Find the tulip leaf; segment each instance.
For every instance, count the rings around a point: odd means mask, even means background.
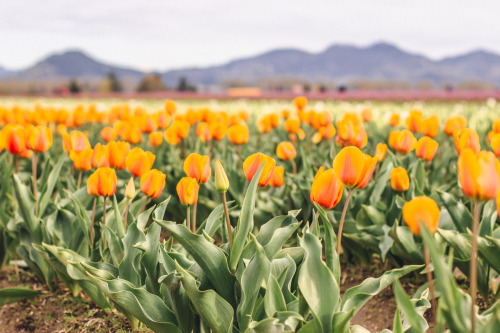
[[[233,308],[228,302],[213,290],[199,291],[196,285],[196,280],[185,270],[179,265],[177,265],[177,270],[182,276],[182,284],[193,306],[204,322],[212,329],[214,333],[228,333],[232,332],[233,320]]]
[[[322,260],[322,248],[321,243],[318,238],[307,232],[303,237],[299,239],[301,247],[303,247],[305,252],[304,260],[299,270],[298,285],[301,294],[304,298],[308,305],[314,318],[316,328],[316,332],[331,333],[333,316],[337,309],[339,298],[339,287],[335,278],[332,272],[325,264]]]
[[[184,225],[180,225],[173,222],[155,220],[159,225],[170,233],[186,250],[201,267],[207,276],[211,283],[224,299],[231,304],[235,304],[233,289],[234,290],[235,277],[229,271],[226,257],[221,249],[208,241],[204,236],[191,233]]]
[[[332,226],[323,208],[316,203],[314,203],[316,208],[319,213],[323,223],[325,234],[324,236],[325,248],[326,266],[332,271],[338,284],[340,283],[340,278],[341,272],[340,261],[337,253],[336,252],[336,245],[337,239]]]
[[[37,244],[42,242],[42,232],[40,223],[39,219],[35,216],[34,211],[35,201],[31,192],[21,181],[17,175],[13,173],[12,177],[13,183],[18,204],[19,204],[19,211],[31,236]]]
[[[394,293],[398,307],[403,313],[406,318],[410,324],[412,332],[418,333],[422,333],[426,331],[428,327],[428,325],[424,317],[418,314],[412,303],[401,285],[399,281],[395,281],[393,289],[394,289]]]
[[[60,176],[61,170],[63,165],[66,160],[65,158],[59,158],[58,162],[54,166],[51,170],[46,182],[45,182],[41,192],[39,203],[39,216],[44,216],[45,211],[48,205],[51,201],[52,195],[56,184]],[[48,163],[44,167],[48,169]]]
[[[24,299],[31,298],[44,294],[44,292],[30,289],[21,287],[15,287],[13,288],[0,289],[0,306],[7,304],[16,302]]]
[[[473,218],[469,211],[462,202],[458,202],[452,195],[443,191],[437,190],[439,195],[451,217],[457,230],[461,233],[466,233],[468,228],[471,229],[472,227],[472,222]]]
[[[179,327],[183,333],[188,333],[192,332],[193,328],[193,313],[190,306],[190,301],[185,289],[181,283],[182,275],[178,275],[176,271],[170,273],[167,275],[160,277],[159,282],[166,286],[169,293],[170,300],[171,306],[179,324]],[[174,263],[174,270],[176,269],[175,262]]]
[[[254,214],[258,183],[266,163],[263,163],[253,177],[248,187],[244,198],[240,215],[237,226],[234,231],[233,238],[233,246],[230,254],[229,267],[232,272],[236,271],[237,266],[244,248],[248,240],[249,234],[253,228],[254,224]]]
[[[264,306],[266,313],[270,318],[274,317],[275,313],[282,311],[286,311],[286,305],[285,300],[280,287],[276,279],[273,275],[269,275],[269,278],[267,282],[267,288],[266,293],[264,297]]]
[[[284,327],[284,325],[279,322],[279,319],[273,318],[268,318],[258,322],[251,322],[249,325],[248,329],[243,332],[246,333],[281,333],[285,332]]]

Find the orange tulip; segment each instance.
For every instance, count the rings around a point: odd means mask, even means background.
[[[203,142],[207,142],[211,140],[212,138],[209,127],[209,124],[205,122],[202,122],[198,124],[196,130],[196,136]]]
[[[142,132],[140,126],[137,124],[130,124],[130,125],[125,133],[126,135],[126,140],[131,144],[137,144],[141,142],[142,142]]]
[[[300,120],[297,118],[289,118],[285,121],[284,126],[285,130],[289,133],[297,133],[300,128]]]
[[[498,196],[497,194],[496,202],[497,206],[497,213],[500,219],[500,192]]]
[[[457,130],[461,130],[466,128],[467,126],[467,119],[463,116],[452,116],[454,117],[449,117],[446,121],[444,127],[444,131],[447,135],[451,136],[454,135],[454,131]]]
[[[496,157],[500,157],[500,133],[497,133],[495,132],[490,135],[490,144],[492,149],[496,156]]]
[[[97,143],[94,149],[91,163],[93,168],[108,167],[110,166],[109,159],[109,150],[108,146]]]
[[[87,148],[80,151],[70,150],[69,158],[72,160],[74,164],[74,168],[77,170],[85,171],[89,171],[90,170],[92,166],[92,162],[93,150],[92,148]]]
[[[271,121],[270,117],[266,116],[262,117],[257,120],[257,129],[259,133],[266,133],[270,132],[272,128]]]
[[[479,137],[475,130],[468,128],[464,128],[466,129],[456,130],[453,134],[456,149],[459,155],[464,149],[468,148],[472,149],[475,153],[479,152],[480,148]]]
[[[140,148],[136,147],[129,152],[126,158],[126,165],[130,173],[136,177],[140,177],[152,168],[155,159],[155,155],[148,151],[146,152]]]
[[[330,139],[334,137],[336,133],[336,128],[330,123],[325,126],[319,128],[317,132],[313,135],[312,142],[316,144],[320,142],[322,139],[326,140]]]
[[[336,140],[341,146],[345,147],[351,145],[361,148],[365,147],[367,143],[367,135],[364,128],[362,124],[357,124],[358,120],[354,120],[350,117],[346,118],[337,122],[337,135]]]
[[[240,145],[241,144],[245,144],[248,142],[249,138],[249,130],[247,125],[245,124],[237,124],[239,125],[234,125],[228,129],[227,134],[228,138],[231,143]]]
[[[190,153],[187,157],[184,162],[184,170],[187,176],[196,179],[199,183],[203,183],[207,182],[210,177],[211,171],[210,162],[210,158],[207,156],[203,156],[199,154],[195,153]]]
[[[33,151],[29,149],[25,149],[24,151],[20,152],[17,156],[24,159],[28,159],[32,157],[33,153]]]
[[[198,197],[199,185],[195,178],[187,177],[183,177],[178,183],[176,188],[180,202],[184,205],[189,206],[193,205],[197,203]]]
[[[398,152],[405,154],[411,152],[415,148],[417,141],[412,132],[406,129],[404,130],[391,132],[389,136],[389,146]]]
[[[420,223],[421,221],[431,233],[435,233],[437,231],[439,220],[440,210],[435,201],[429,197],[423,196],[419,196],[410,201],[406,202],[403,207],[403,219],[413,234],[418,236],[421,234]]]
[[[146,114],[140,117],[139,118],[139,122],[141,131],[145,133],[151,133],[157,130],[158,126],[157,122],[156,122],[155,118],[149,115]]]
[[[148,142],[150,146],[155,147],[159,147],[161,144],[163,140],[163,133],[158,131],[150,133]]]
[[[169,115],[175,114],[174,113],[176,112],[177,106],[175,102],[176,101],[169,100],[165,100],[164,105],[165,112],[166,110]]]
[[[226,134],[228,127],[227,129],[227,124],[219,122],[211,122],[210,124],[209,122],[209,127],[212,138],[212,139],[217,140],[222,140]]]
[[[53,140],[52,131],[48,127],[42,126],[32,127],[34,126],[30,126],[26,128],[26,146],[27,148],[36,152],[42,153],[48,150],[52,146]]]
[[[405,122],[407,127],[410,131],[415,133],[420,131],[421,129],[422,124],[423,120],[423,115],[421,111],[419,110],[410,110],[409,116],[406,118]]]
[[[487,200],[494,199],[500,191],[500,162],[497,160],[492,152],[481,151],[476,154],[472,149],[466,148],[460,155],[458,159],[458,177],[464,194],[469,197],[473,198],[477,198],[481,200]]]
[[[101,137],[104,141],[109,142],[115,140],[115,139],[117,135],[116,130],[112,127],[104,127],[101,131]]]
[[[284,172],[284,167],[282,166],[276,166],[274,169],[269,185],[273,187],[280,187],[284,185],[284,178],[283,180]]]
[[[388,146],[386,144],[378,143],[376,147],[375,157],[376,157],[378,162],[381,162],[385,160],[387,153]]]
[[[176,145],[180,143],[181,139],[178,135],[177,132],[176,128],[175,128],[171,126],[166,130],[165,134],[165,138],[168,143],[172,145]]]
[[[280,159],[285,161],[292,160],[296,157],[296,152],[295,148],[291,142],[282,142],[277,146],[276,153],[277,155]]]
[[[108,167],[99,168],[90,175],[87,182],[87,188],[88,194],[98,196],[104,196],[106,197],[114,195],[116,190],[117,177],[116,176],[115,170]]]
[[[428,118],[424,119],[421,124],[421,131],[423,135],[433,138],[437,136],[439,128],[440,120],[438,116],[437,115],[433,115]]]
[[[401,121],[400,115],[396,113],[392,113],[389,120],[389,125],[392,127],[396,127],[400,125]]]
[[[114,142],[116,141],[112,141],[108,143],[109,157],[109,163],[111,167],[118,169],[124,169],[126,166],[126,158],[130,150],[130,143],[122,141]]]
[[[158,111],[154,116],[159,129],[166,129],[168,126],[170,122],[170,117],[168,113],[164,111]]]
[[[300,111],[304,110],[308,102],[306,97],[302,96],[297,96],[293,101],[294,106]]]
[[[79,131],[73,131],[68,134],[63,135],[63,147],[64,151],[69,153],[69,155],[71,150],[78,152],[79,152],[86,149],[91,148],[91,146],[87,136],[83,132]]]
[[[370,122],[373,118],[373,114],[371,110],[369,109],[364,109],[361,114],[364,122]]]
[[[10,153],[14,154],[18,154],[23,153],[26,149],[25,136],[25,132],[24,128],[20,125],[14,124],[7,124],[0,132],[0,147],[7,149]]]
[[[394,191],[400,192],[404,192],[408,190],[409,188],[409,178],[407,172],[404,168],[398,167],[397,168],[393,168],[391,172],[391,186]]]
[[[275,160],[271,157],[263,154],[259,152],[254,154],[250,156],[244,161],[243,166],[244,172],[246,177],[248,181],[251,181],[263,163],[264,163],[264,167],[258,183],[259,186],[264,187],[268,184],[272,176],[272,174],[276,164]]]
[[[426,136],[419,139],[416,145],[415,150],[416,154],[420,159],[424,159],[427,161],[431,161],[434,157],[437,151],[439,146],[438,142]]]
[[[311,202],[316,202],[321,206],[326,209],[332,209],[341,201],[344,185],[340,180],[335,173],[333,169],[329,169],[324,172],[324,167],[321,167],[316,174],[312,185],[310,197]]]
[[[333,163],[333,169],[335,173],[346,187],[351,188],[364,188],[368,183],[374,171],[377,161],[377,157],[372,157],[366,154],[362,153],[360,149],[351,146],[342,149],[335,157]]]
[[[142,192],[148,196],[154,199],[158,198],[161,194],[164,188],[165,184],[166,175],[160,171],[155,169],[153,169],[143,174],[140,181],[141,187]]]

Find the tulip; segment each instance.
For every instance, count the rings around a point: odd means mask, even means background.
[[[165,132],[165,138],[168,143],[172,145],[176,145],[180,143],[181,139],[178,135],[176,130],[174,127],[170,126]]]
[[[344,186],[333,170],[334,169],[329,169],[324,172],[324,167],[321,167],[316,174],[314,180],[312,184],[310,198],[311,202],[315,202],[324,208],[329,210],[334,208],[340,201],[342,197]]]
[[[387,150],[388,148],[386,144],[378,143],[376,147],[375,157],[376,157],[378,162],[381,162],[385,160],[387,154]]]
[[[100,167],[89,176],[87,183],[87,188],[88,194],[96,196],[111,196],[115,194],[116,188],[117,177],[114,169],[107,167]]]
[[[300,111],[304,110],[308,102],[306,97],[302,96],[297,96],[293,101],[294,106]]]
[[[80,151],[72,150],[70,152],[69,158],[73,161],[75,170],[79,170],[85,172],[90,170],[92,166],[92,162],[93,150],[92,148],[87,148],[85,149]]]
[[[276,166],[273,172],[269,185],[273,187],[280,187],[284,185],[284,181],[283,177],[284,173],[284,167],[282,166]]]
[[[460,155],[458,159],[458,174],[460,184],[465,195],[471,198],[481,200],[487,200],[494,199],[497,195],[500,189],[499,179],[500,169],[500,164],[492,152],[482,151],[476,154],[471,148],[466,148]]]
[[[389,136],[389,145],[396,151],[401,153],[406,154],[410,152],[415,148],[417,141],[412,132],[406,129],[404,130],[391,132]]]
[[[52,131],[47,127],[43,126],[39,126],[35,127],[31,126],[26,129],[26,147],[36,152],[42,153],[48,150],[52,145],[53,139],[52,135]]]
[[[212,138],[213,139],[218,141],[223,139],[227,132],[228,128],[227,129],[227,124],[218,122],[211,122],[210,124],[209,122],[209,127]]]
[[[200,184],[207,182],[211,174],[210,159],[208,156],[203,156],[199,154],[195,153],[191,153],[184,162],[184,170],[187,176],[196,179]]]
[[[427,161],[431,161],[434,157],[437,151],[439,146],[438,142],[426,136],[419,139],[416,145],[415,150],[416,154],[420,159],[424,159]]]
[[[285,161],[292,160],[296,157],[296,152],[295,148],[291,142],[282,142],[277,146],[276,153],[277,155],[280,159]]]
[[[390,177],[391,182],[391,186],[394,191],[400,192],[404,192],[408,190],[410,184],[408,175],[405,169],[400,167],[397,167],[392,169]]]
[[[164,104],[164,108],[166,112],[170,115],[174,114],[176,112],[177,106],[175,102],[176,101],[169,100],[165,100]]]
[[[161,144],[163,139],[163,135],[162,132],[156,131],[149,134],[149,145],[153,147],[159,147]]]
[[[68,134],[63,135],[63,148],[66,153],[67,151],[69,156],[71,150],[72,151],[81,152],[81,151],[86,149],[91,148],[91,146],[87,136],[83,132],[77,131],[73,131]]]
[[[459,155],[460,155],[462,151],[468,148],[472,149],[475,153],[478,153],[480,149],[479,136],[475,130],[468,128],[459,130],[455,130],[453,134],[455,145],[455,147]]]
[[[361,152],[361,150],[356,147],[345,147],[338,153],[333,162],[333,170],[347,188],[364,188],[368,184],[376,165],[377,159]]]
[[[142,132],[140,126],[137,124],[131,124],[128,128],[125,133],[126,135],[126,141],[127,141],[131,144],[138,144],[143,141],[142,140]]]
[[[271,131],[272,127],[271,123],[271,119],[267,116],[264,116],[257,120],[257,129],[259,133],[267,133]]]
[[[131,177],[126,187],[125,196],[125,197],[129,199],[133,199],[134,198],[136,194],[134,182],[134,178],[132,177]]]
[[[500,133],[498,133],[494,132],[490,137],[490,144],[493,151],[496,156],[496,157],[500,157]]]
[[[357,117],[347,116],[349,117],[344,117],[344,119],[337,122],[337,135],[336,140],[341,146],[345,147],[351,145],[361,148],[365,147],[367,143],[367,135],[363,126],[359,121]]]
[[[93,154],[91,162],[93,168],[108,167],[110,166],[109,159],[109,149],[107,145],[102,145],[98,142],[94,148]]]
[[[155,118],[149,115],[146,114],[140,117],[139,118],[139,122],[141,131],[145,133],[151,133],[157,130],[158,126],[157,122],[156,124]]]
[[[369,109],[364,109],[361,114],[364,122],[370,122],[373,118],[373,114],[371,110]]]
[[[285,121],[284,126],[285,130],[289,133],[297,133],[300,128],[300,120],[297,118],[289,118]]]
[[[456,130],[460,130],[459,131],[466,128],[467,126],[467,119],[463,116],[459,115],[461,116],[457,116],[449,117],[446,121],[444,127],[444,132],[449,136],[453,136],[455,131]]]
[[[421,129],[422,124],[423,120],[423,115],[421,111],[419,110],[410,110],[409,115],[406,119],[405,122],[408,129],[412,132],[416,133],[420,131]]]
[[[396,113],[392,113],[389,120],[389,125],[392,127],[396,127],[400,125],[401,119],[400,120],[400,115]]]
[[[101,137],[104,141],[109,142],[115,140],[115,139],[117,135],[116,130],[112,127],[104,127],[101,131]]]
[[[126,158],[126,165],[130,173],[136,177],[140,177],[152,168],[155,159],[155,155],[148,151],[146,152],[140,148],[136,147],[129,152]]]
[[[254,176],[260,168],[263,163],[264,167],[262,173],[257,184],[261,187],[265,187],[269,182],[276,164],[275,160],[271,157],[263,154],[259,152],[254,154],[250,156],[244,161],[243,166],[244,172],[246,177],[248,181],[252,180]]]
[[[130,143],[122,141],[114,142],[116,141],[112,141],[108,143],[109,157],[109,163],[111,167],[122,170],[126,167],[126,159],[128,154],[130,150]]]
[[[187,207],[187,226],[189,230],[191,228],[190,217],[190,206],[196,204],[198,199],[199,184],[196,179],[189,177],[183,177],[179,182],[176,188],[180,202]],[[195,226],[193,226],[194,231]]]
[[[203,142],[207,142],[211,140],[212,138],[209,127],[208,123],[204,122],[202,122],[198,124],[196,130],[196,136]]]
[[[228,129],[227,134],[228,138],[231,143],[239,145],[248,143],[249,137],[249,130],[247,125],[243,124],[237,124],[239,125],[234,125]]]
[[[424,119],[421,124],[421,131],[423,135],[433,138],[437,136],[439,128],[440,121],[438,116],[437,115],[433,115],[428,118]]]
[[[25,135],[25,129],[21,125],[13,124],[7,124],[0,132],[0,147],[7,149],[10,153],[15,154],[19,154],[26,150]]]
[[[150,197],[154,199],[158,198],[161,194],[165,185],[166,175],[160,171],[155,169],[153,169],[143,174],[140,181],[141,185],[141,189],[143,193]]]

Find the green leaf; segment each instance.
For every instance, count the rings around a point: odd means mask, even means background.
[[[61,170],[63,165],[66,160],[63,156],[61,156],[51,171],[47,180],[42,189],[39,202],[39,216],[44,216],[45,211],[48,205],[51,201],[52,195],[56,184],[60,176]],[[47,169],[48,164],[44,165]]]
[[[31,236],[36,243],[42,243],[42,234],[41,227],[39,219],[35,216],[34,211],[35,201],[31,192],[21,181],[17,175],[13,173],[12,178],[16,196],[19,206],[19,211]]]
[[[229,265],[231,272],[235,272],[244,248],[248,240],[249,234],[254,225],[254,212],[257,193],[258,182],[263,171],[264,162],[254,176],[247,189],[237,226],[234,231],[233,238],[233,247],[230,254]]]
[[[305,252],[304,259],[299,271],[298,284],[301,294],[306,301],[313,315],[317,332],[332,333],[332,320],[339,301],[339,287],[336,280],[331,271],[322,260],[322,248],[320,240],[311,234],[306,233],[299,241]]]
[[[436,191],[440,196],[446,208],[449,213],[456,228],[460,233],[467,233],[467,228],[472,229],[472,222],[473,218],[469,211],[462,202],[458,202],[451,194],[438,190]]]
[[[285,332],[284,329],[284,325],[280,323],[278,319],[272,318],[268,318],[258,322],[251,322],[247,330],[243,331],[246,333],[280,333]]]
[[[193,318],[193,313],[190,306],[190,301],[184,288],[181,283],[182,275],[178,275],[176,271],[167,275],[160,277],[159,282],[164,284],[169,292],[170,300],[170,304],[179,324],[179,327],[183,333],[188,333],[192,332],[194,322]],[[174,266],[175,268],[175,261]]]
[[[405,316],[409,322],[411,326],[412,332],[419,333],[423,333],[427,328],[427,323],[423,317],[419,315],[408,297],[405,292],[399,281],[395,281],[393,287],[396,300],[398,307],[402,312]]]
[[[185,270],[181,266],[177,264],[177,270],[182,276],[182,284],[193,306],[206,324],[210,326],[214,333],[228,333],[232,332],[233,320],[233,309],[231,305],[214,291],[212,290],[201,291],[197,288],[195,279]]]
[[[326,264],[328,268],[332,271],[338,284],[340,284],[340,280],[341,270],[339,258],[336,252],[336,245],[337,239],[332,226],[323,208],[316,203],[314,203],[316,208],[318,211],[323,222],[325,230],[324,243],[325,241],[325,250]]]
[[[16,287],[12,288],[0,289],[0,306],[7,304],[16,302],[24,299],[31,298],[44,294],[44,292],[21,287]]]

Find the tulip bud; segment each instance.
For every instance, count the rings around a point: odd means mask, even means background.
[[[222,165],[218,159],[217,158],[215,165],[215,186],[217,191],[221,193],[225,193],[228,189],[230,184],[228,178],[224,169]]]
[[[435,201],[429,197],[423,196],[419,196],[410,201],[405,203],[403,207],[403,218],[405,222],[414,235],[421,235],[420,221],[424,224],[431,233],[435,233],[437,231],[439,220],[440,210]]]
[[[136,194],[134,181],[133,177],[131,177],[126,187],[125,196],[126,197],[129,199],[133,199],[134,198]]]
[[[391,186],[394,191],[400,192],[404,192],[408,190],[409,188],[409,178],[407,173],[405,169],[400,167],[396,167],[398,168],[393,168],[391,172]]]

